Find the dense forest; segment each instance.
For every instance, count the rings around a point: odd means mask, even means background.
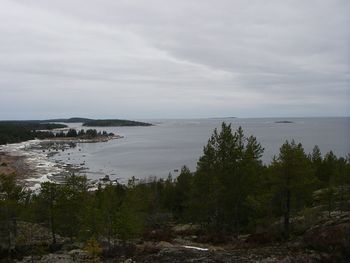
[[[64,124],[44,123],[40,123],[33,121],[0,121],[0,144],[13,143],[18,143],[24,141],[31,140],[37,138],[45,138],[47,133],[42,130],[50,130],[68,127]]]
[[[113,136],[116,134],[112,133],[108,133],[107,131],[98,131],[95,129],[86,129],[88,130],[81,129],[77,131],[76,129],[69,129],[68,131],[50,132],[52,131],[41,132],[40,137],[43,138],[68,138],[89,139],[93,139],[99,137],[106,137]]]
[[[192,172],[184,166],[176,179],[169,174],[167,179],[151,178],[139,181],[132,177],[126,185],[112,182],[104,186],[100,185],[96,191],[88,191],[88,180],[84,177],[72,175],[62,185],[48,182],[42,183],[40,192],[34,193],[26,190],[16,183],[16,176],[0,175],[0,211],[1,231],[13,245],[3,254],[15,253],[18,240],[24,243],[31,243],[23,237],[15,239],[12,233],[19,233],[16,229],[19,222],[27,222],[47,227],[52,238],[52,246],[58,242],[58,236],[68,238],[72,241],[88,242],[90,250],[100,253],[99,246],[107,243],[106,256],[113,255],[114,248],[119,244],[127,245],[129,241],[136,238],[164,240],[170,240],[172,234],[169,228],[177,224],[189,224],[197,226],[196,235],[197,241],[206,242],[227,242],[244,234],[255,233],[262,229],[269,229],[273,224],[278,225],[269,234],[268,238],[276,241],[289,240],[304,231],[305,224],[301,226],[295,223],[297,218],[301,216],[310,224],[321,214],[331,217],[334,211],[342,212],[350,210],[350,158],[337,157],[331,151],[323,155],[317,145],[309,155],[305,152],[302,145],[293,141],[287,141],[281,146],[279,154],[268,165],[264,165],[261,160],[264,149],[254,136],[245,136],[241,127],[234,131],[231,126],[223,123],[221,129],[215,131],[208,141],[198,162],[196,171]]]
[[[95,129],[89,129],[85,130],[83,129],[77,131],[76,129],[70,129],[66,131],[51,131],[55,129],[66,128],[67,126],[62,124],[50,123],[40,123],[28,121],[29,122],[22,121],[18,122],[12,121],[4,122],[0,122],[0,145],[10,143],[17,143],[29,140],[38,139],[63,138],[93,139],[97,137],[103,137],[114,136],[114,133],[109,133],[105,131],[98,131]]]

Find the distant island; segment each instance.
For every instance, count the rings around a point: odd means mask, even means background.
[[[216,120],[217,118],[217,120],[226,119],[234,119],[238,118],[233,116],[230,116],[226,117],[212,117],[208,119],[212,119]]]
[[[291,123],[295,123],[293,121],[289,121],[283,120],[285,121],[277,121],[274,123],[286,123],[284,124]]]
[[[83,126],[94,127],[111,127],[130,126],[153,126],[152,124],[143,122],[127,120],[113,119],[108,119],[102,120],[104,119],[100,120],[93,120],[85,121],[83,124]]]
[[[119,119],[93,119],[77,117],[72,117],[74,118],[62,119],[50,119],[41,121],[39,122],[46,123],[58,123],[56,122],[65,123],[82,123],[84,127],[85,126],[90,127],[111,127],[132,126],[153,126],[152,124],[143,122],[129,120]]]
[[[69,123],[84,123],[90,121],[94,120],[93,119],[77,117],[72,117],[74,118],[61,118],[53,119],[43,120],[39,122],[50,123],[54,122]]]

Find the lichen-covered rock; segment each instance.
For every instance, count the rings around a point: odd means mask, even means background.
[[[32,258],[31,256],[26,257],[21,261],[18,262],[20,263],[30,263],[34,262],[39,263],[72,263],[74,262],[70,255],[64,254],[49,254],[39,258],[41,257],[36,257]]]
[[[230,253],[224,252],[217,253],[213,253],[210,251],[202,251],[194,249],[183,248],[179,247],[173,247],[171,248],[165,248],[161,250],[156,254],[150,255],[144,258],[142,262],[147,263],[161,263],[165,262],[180,263],[186,263],[205,262],[209,263],[220,262],[225,263],[236,262],[240,262],[244,263],[246,262],[250,262],[248,258]]]
[[[320,263],[324,262],[324,263],[328,262],[332,262],[328,254],[323,256],[319,254],[308,254],[304,253],[306,254],[299,254],[286,256],[286,257],[279,261],[277,262],[282,263],[296,263],[294,262],[303,263]]]
[[[350,257],[350,217],[345,217],[340,220],[334,221],[330,220],[320,225],[316,226],[307,232],[304,236],[304,243],[308,246],[314,249],[321,251],[327,252],[338,256],[345,257]]]
[[[87,251],[79,249],[75,249],[68,252],[68,253],[74,261],[75,262],[88,262],[93,259],[92,257]]]

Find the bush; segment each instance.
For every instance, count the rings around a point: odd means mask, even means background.
[[[92,238],[87,241],[85,246],[84,249],[85,250],[93,257],[93,261],[95,262],[99,262],[99,256],[101,255],[102,251],[102,249],[99,244],[96,240],[97,239]]]

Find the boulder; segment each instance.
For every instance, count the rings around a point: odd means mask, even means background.
[[[315,227],[310,230],[305,234],[303,239],[306,246],[310,247],[316,250],[326,252],[343,257],[350,257],[350,219],[348,220],[342,218],[342,220],[337,222],[333,221],[329,221]]]

